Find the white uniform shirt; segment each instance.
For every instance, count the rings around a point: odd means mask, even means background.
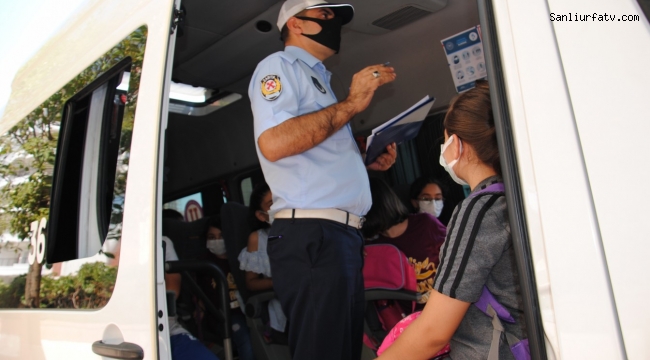
[[[365,215],[372,205],[367,172],[348,123],[319,145],[298,155],[290,156],[274,162],[268,161],[260,152],[257,140],[264,131],[294,117],[321,110],[337,102],[329,84],[331,74],[318,59],[299,47],[289,46],[285,50],[270,55],[259,63],[252,77],[248,92],[254,117],[254,130],[255,142],[259,160],[267,182],[272,190],[273,198],[272,214],[282,209],[316,209],[337,208],[359,216]]]

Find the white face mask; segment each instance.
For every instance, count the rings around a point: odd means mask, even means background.
[[[262,214],[267,215],[267,220],[264,221],[270,225],[272,224],[271,222],[269,213],[267,211],[259,210]]]
[[[213,239],[211,240],[207,240],[206,245],[206,246],[209,250],[209,251],[218,256],[223,255],[226,253],[226,248],[224,239]]]
[[[443,209],[444,204],[444,200],[418,200],[419,206],[419,213],[428,213],[436,217],[439,217]]]
[[[452,143],[454,138],[456,138],[456,135],[451,135],[445,143],[441,147],[441,152],[439,161],[441,166],[447,171],[453,180],[457,183],[461,185],[469,185],[465,181],[459,178],[455,173],[453,169],[454,165],[458,162],[462,153],[462,142],[458,139],[460,146],[460,151],[458,159],[453,160],[451,163],[447,164],[445,159],[443,155],[448,146]]]

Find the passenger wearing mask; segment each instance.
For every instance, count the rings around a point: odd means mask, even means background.
[[[200,341],[189,333],[178,321],[177,315],[168,317],[171,350],[172,352],[172,360],[188,360],[192,359],[203,360],[219,360],[219,358],[213,353]],[[181,289],[182,278],[180,273],[169,273],[165,272],[164,276],[166,291],[173,291],[175,295],[175,299],[178,299]],[[164,256],[165,261],[177,261],[179,258],[173,244],[172,240],[167,236],[163,236]],[[163,219],[171,219],[184,221],[183,215],[173,209],[164,209],[162,212]]]
[[[415,213],[428,213],[437,218],[439,218],[444,206],[444,197],[441,183],[439,181],[429,177],[420,177],[414,181],[411,185],[409,193],[414,214]]]
[[[219,360],[219,358],[214,354],[197,339],[188,332],[178,321],[177,316],[169,316],[168,321],[172,356],[172,360]],[[181,288],[181,274],[177,273],[165,273],[164,276],[166,290],[175,292],[175,298],[178,299]],[[165,261],[177,261],[179,259],[172,242],[168,237],[163,236],[163,240],[165,247]],[[163,213],[163,218],[167,215]]]
[[[268,211],[270,210],[272,203],[272,194],[268,185],[264,182],[257,185],[253,190],[250,197],[249,206],[249,210],[253,226],[253,231],[249,236],[247,248],[242,249],[238,257],[240,264],[240,269],[246,271],[246,285],[249,290],[256,291],[273,290],[273,282],[271,276],[271,269],[267,251],[268,237],[268,231],[270,227]],[[269,301],[268,307],[269,325],[274,330],[265,334],[270,342],[273,337],[275,342],[286,343],[286,336],[281,336],[274,332],[284,333],[286,329],[286,317],[283,312],[280,303],[276,298]]]
[[[225,242],[222,235],[220,216],[217,215],[210,218],[206,238],[206,246],[210,253],[206,255],[206,260],[213,262],[221,269],[225,276],[228,284],[231,314],[232,330],[232,338],[240,360],[254,360],[254,358],[249,329],[247,325],[245,316],[242,311],[243,302],[238,292],[233,275],[230,270]],[[218,291],[216,281],[210,277],[199,276],[197,280],[201,285],[201,289],[212,289],[212,293],[207,295],[214,299],[218,299]],[[216,326],[218,319],[213,319],[207,323],[215,324],[214,331],[218,331]]]
[[[514,319],[514,323],[502,322],[505,332],[520,339],[525,338],[525,323],[521,295],[518,290],[518,276],[502,185],[500,162],[489,90],[487,81],[476,81],[476,87],[458,96],[451,104],[444,121],[445,142],[441,149],[440,163],[457,183],[470,185],[472,193],[455,208],[442,251],[442,257],[430,297],[423,311],[379,358],[383,360],[396,359],[429,359],[450,341],[451,357],[459,359],[487,359],[490,352],[493,334],[492,319],[475,306],[470,306],[481,298],[485,286]],[[494,347],[500,359],[514,359],[508,344],[503,340]]]
[[[446,227],[433,216],[427,213],[411,214],[395,192],[382,180],[378,178],[370,178],[370,186],[373,204],[367,215],[362,231],[366,239],[371,239],[368,244],[392,244],[405,254],[416,275],[418,291],[422,296],[416,309],[421,309],[429,298],[429,294],[433,287],[433,280],[439,264],[440,249],[445,240],[446,232]],[[413,309],[404,309],[409,311]]]

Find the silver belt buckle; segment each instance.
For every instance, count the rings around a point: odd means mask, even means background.
[[[366,218],[362,216],[360,216],[359,219],[359,223],[357,229],[361,230],[360,229],[364,226],[363,225],[365,222]]]

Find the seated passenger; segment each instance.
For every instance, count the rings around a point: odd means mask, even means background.
[[[207,257],[207,260],[211,261],[217,265],[223,272],[227,279],[228,283],[230,302],[232,329],[232,338],[240,360],[254,360],[253,351],[250,336],[250,332],[246,322],[246,319],[241,309],[242,303],[235,284],[234,277],[231,272],[227,256],[225,243],[221,231],[221,225],[220,216],[217,215],[210,218],[207,233],[207,239],[206,246],[210,252]],[[202,284],[202,288],[212,288],[215,292],[210,295],[217,300],[216,285],[213,279],[204,277],[199,277],[198,281]]]
[[[415,270],[417,280],[418,292],[422,294],[421,301],[417,308],[422,308],[429,297],[429,293],[433,285],[433,279],[439,264],[439,254],[446,235],[446,227],[433,216],[427,213],[409,214],[408,210],[391,188],[383,180],[376,178],[370,178],[370,185],[372,200],[372,206],[367,215],[362,230],[365,237],[373,243],[384,243],[394,245],[406,255],[410,264]]]
[[[442,186],[438,180],[428,177],[420,177],[414,181],[411,185],[409,193],[414,213],[428,213],[438,218],[439,218],[444,206],[444,200]]]
[[[238,258],[240,262],[240,269],[246,270],[246,285],[249,290],[256,291],[271,290],[273,287],[270,264],[267,251],[268,235],[268,229],[270,228],[268,211],[273,203],[272,198],[272,194],[268,185],[264,182],[256,186],[251,193],[249,205],[249,210],[253,226],[253,231],[249,236],[247,248],[243,248]],[[272,299],[268,305],[270,327],[277,332],[284,333],[286,328],[286,317],[282,311],[280,303],[278,299]],[[281,338],[277,342],[283,342],[287,341]],[[267,334],[270,338],[272,334]]]
[[[441,150],[440,163],[457,183],[463,185],[468,184],[473,192],[455,208],[448,237],[443,248],[444,257],[438,270],[431,295],[422,313],[379,358],[383,360],[394,359],[429,359],[451,340],[451,353],[454,358],[471,359],[486,359],[490,351],[493,335],[493,321],[476,306],[469,306],[480,298],[485,287],[514,319],[514,323],[505,322],[501,323],[508,337],[524,338],[526,328],[513,246],[510,231],[504,190],[490,190],[502,185],[500,162],[489,90],[487,81],[476,81],[476,87],[460,95],[453,100],[444,121],[445,142]],[[514,358],[507,341],[496,341],[500,359]]]
[[[170,339],[172,354],[172,360],[219,360],[219,358],[209,350],[205,346],[178,323],[177,316],[169,316],[168,320]],[[178,298],[181,286],[181,275],[178,273],[165,273],[164,277],[166,289],[175,292],[176,299]],[[165,261],[176,261],[178,258],[173,243],[168,237],[164,236],[163,240],[165,244]]]

